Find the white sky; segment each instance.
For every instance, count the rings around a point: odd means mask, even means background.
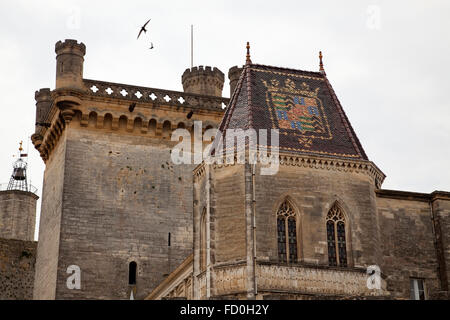
[[[245,43],[250,40],[252,61],[256,63],[314,71],[318,70],[318,51],[323,50],[326,72],[367,154],[387,176],[383,188],[422,192],[450,189],[450,172],[448,168],[450,153],[450,104],[448,98],[450,74],[450,1],[400,1],[365,0],[345,1],[132,1],[2,1],[0,5],[0,135],[2,141],[0,156],[0,182],[8,183],[19,141],[24,140],[25,147],[34,131],[35,115],[34,91],[47,87],[54,89],[55,67],[54,43],[69,38],[84,42],[87,47],[84,66],[85,78],[182,91],[181,75],[190,65],[190,24],[194,25],[194,65],[209,65],[217,67],[227,75],[229,67],[245,63]],[[44,164],[29,141],[29,176],[41,194]],[[136,37],[140,26],[151,17],[149,32],[137,41]],[[229,87],[226,81],[223,95],[229,97]],[[148,51],[150,40],[156,48]]]

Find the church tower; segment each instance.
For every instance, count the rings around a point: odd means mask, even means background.
[[[217,127],[223,115],[223,105],[228,105],[228,99],[222,98],[223,74],[216,68],[195,68],[184,73],[183,80],[184,92],[121,84],[83,78],[83,64],[87,46],[74,40],[56,42],[56,82],[54,91],[46,88],[36,91],[36,131],[31,139],[46,165],[44,177],[34,295],[35,299],[134,299],[140,299],[149,292],[190,254],[192,247],[192,174],[193,164],[177,165],[171,162],[171,150],[178,141],[171,141],[171,131],[180,127],[193,131],[195,121],[202,121],[203,128]],[[80,274],[80,287],[67,286],[67,279],[78,266]]]

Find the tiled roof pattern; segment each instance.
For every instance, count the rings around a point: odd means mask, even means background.
[[[297,70],[253,64],[246,64],[244,68],[232,97],[227,111],[219,128],[223,132],[227,129],[265,129],[278,128],[280,132],[280,151],[298,153],[367,160],[367,157],[332,87],[324,73]]]

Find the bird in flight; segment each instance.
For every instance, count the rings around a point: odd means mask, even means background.
[[[145,34],[147,31],[147,29],[145,29],[146,25],[150,22],[151,19],[149,19],[141,28],[138,35],[137,40],[143,31]]]
[[[148,49],[153,49],[154,47],[152,41],[151,43],[151,47]]]

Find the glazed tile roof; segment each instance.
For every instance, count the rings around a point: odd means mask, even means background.
[[[287,152],[328,156],[334,157],[369,160],[366,155],[335,93],[324,72],[313,72],[289,69],[248,63],[244,67],[239,80],[219,129],[224,132],[228,129],[268,129],[275,128],[279,129],[280,145],[280,152]]]

